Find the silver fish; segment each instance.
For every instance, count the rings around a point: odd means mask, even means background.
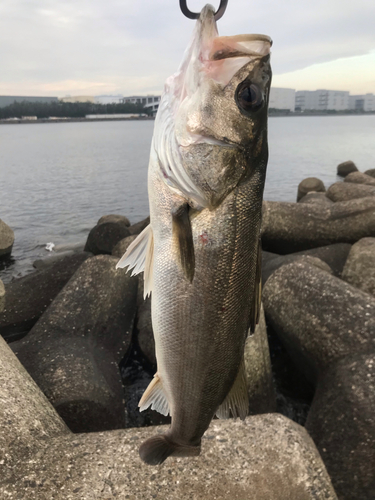
[[[218,36],[213,7],[206,4],[197,22],[191,45],[187,49],[178,72],[167,79],[156,118],[149,165],[148,184],[150,208],[150,224],[132,244],[117,266],[133,268],[133,275],[144,270],[145,294],[152,292],[152,321],[156,344],[157,372],[138,405],[141,411],[149,407],[173,418],[169,432],[149,438],[140,446],[140,456],[148,464],[160,464],[169,456],[197,456],[200,452],[201,439],[215,414],[220,418],[236,417],[245,418],[249,405],[243,362],[244,345],[249,329],[254,330],[260,305],[260,249],[259,244],[262,200],[268,155],[267,132],[267,112],[271,79],[270,56],[271,39],[263,35]]]

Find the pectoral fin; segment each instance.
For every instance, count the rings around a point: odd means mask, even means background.
[[[153,284],[153,256],[154,244],[153,233],[151,225],[148,225],[129,246],[126,252],[116,265],[116,269],[121,268],[128,267],[128,270],[132,270],[132,276],[136,275],[144,271],[144,299],[151,293]]]
[[[244,359],[242,359],[238,374],[232,387],[225,399],[216,412],[216,416],[221,419],[226,419],[232,416],[235,418],[239,417],[243,421],[249,413],[249,399],[246,380],[245,367]]]
[[[189,215],[189,206],[187,203],[180,206],[172,213],[173,225],[173,232],[179,249],[180,261],[182,268],[187,279],[192,282],[195,270],[195,257],[191,223]]]
[[[249,326],[250,334],[254,334],[255,328],[259,321],[261,306],[262,282],[261,278],[262,256],[261,240],[259,238],[257,263],[255,280],[254,295],[253,302],[251,306]]]

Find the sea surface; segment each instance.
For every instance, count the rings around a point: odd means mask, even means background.
[[[102,215],[113,213],[125,214],[133,224],[149,215],[147,192],[147,166],[154,121],[118,121],[113,122],[80,122],[0,125],[0,217],[15,231],[15,242],[11,259],[0,267],[0,278],[5,282],[33,271],[32,261],[49,256],[46,243],[54,243],[54,253],[85,243],[88,233]],[[264,199],[279,201],[295,201],[299,182],[308,176],[320,177],[327,187],[338,180],[336,173],[337,164],[352,159],[361,171],[375,167],[375,115],[355,116],[275,117],[269,118],[269,145],[270,153]]]

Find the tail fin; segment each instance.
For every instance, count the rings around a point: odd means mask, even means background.
[[[182,445],[173,442],[165,435],[157,435],[148,439],[140,446],[139,453],[142,460],[149,465],[157,465],[161,464],[170,456],[182,457],[197,456],[200,454],[200,444],[196,446]]]

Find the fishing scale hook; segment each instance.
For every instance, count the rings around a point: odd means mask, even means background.
[[[187,6],[187,0],[180,0],[180,7],[182,12],[187,18],[192,19],[198,19],[200,15],[200,13],[195,13],[189,10]],[[216,21],[218,21],[223,15],[227,7],[228,1],[229,0],[221,0],[220,3],[219,7],[214,16]]]

